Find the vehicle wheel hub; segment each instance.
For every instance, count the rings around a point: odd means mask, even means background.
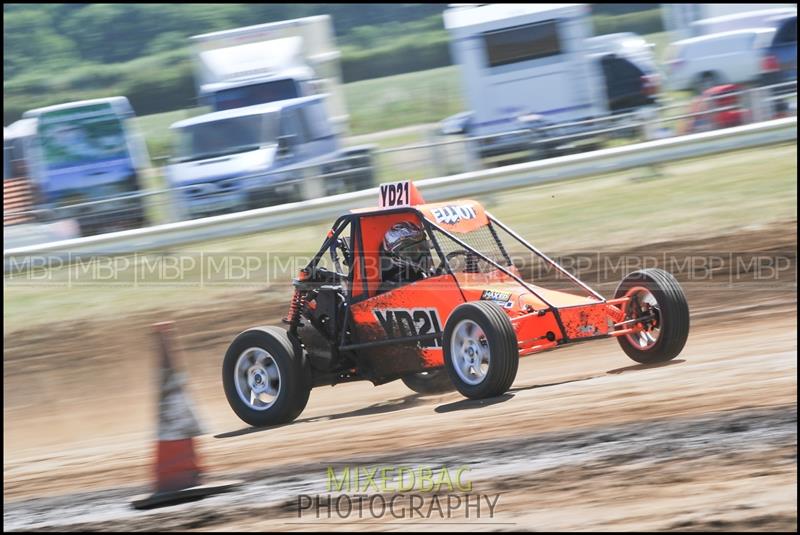
[[[248,384],[252,390],[259,392],[259,393],[265,391],[267,387],[267,383],[266,378],[267,374],[265,370],[261,367],[254,367],[249,370],[248,375]]]
[[[256,410],[265,410],[271,407],[277,399],[282,386],[280,371],[273,357],[263,348],[253,347],[242,352],[238,358],[235,370],[235,386],[240,399],[250,408]]]
[[[633,287],[626,294],[630,299],[626,315],[629,319],[642,318],[649,318],[636,325],[637,329],[632,333],[625,335],[632,344],[642,350],[646,350],[652,348],[657,343],[660,336],[661,326],[660,307],[655,297],[651,291],[643,287]]]
[[[463,382],[472,385],[477,385],[484,380],[488,372],[490,361],[490,353],[484,332],[476,322],[469,320],[463,320],[454,329],[451,341],[451,355],[456,373]]]

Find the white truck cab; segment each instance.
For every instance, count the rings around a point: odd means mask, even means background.
[[[328,118],[323,95],[315,95],[214,112],[180,121],[171,125],[176,140],[175,155],[166,167],[167,180],[179,208],[178,219],[193,218],[238,211],[335,193],[372,187],[373,177],[369,146],[343,148]]]

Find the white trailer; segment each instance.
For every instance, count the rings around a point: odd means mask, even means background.
[[[331,16],[321,15],[221,31],[191,37],[198,95],[202,104],[210,105],[214,111],[218,111],[319,94],[327,94],[326,104],[329,116],[340,133],[346,130],[348,117],[341,83],[340,52],[336,49]]]
[[[591,43],[587,42],[593,34],[589,5],[585,4],[487,4],[472,7],[464,6],[450,8],[444,12],[444,24],[450,35],[450,44],[453,60],[460,67],[466,99],[469,109],[468,128],[470,136],[496,136],[480,140],[478,149],[481,156],[506,153],[515,145],[525,146],[529,140],[509,132],[521,129],[520,117],[536,117],[546,124],[572,123],[607,115],[608,111],[602,74],[597,63],[591,60]]]

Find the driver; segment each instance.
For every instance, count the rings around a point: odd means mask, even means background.
[[[401,222],[394,225],[386,232],[381,247],[381,269],[382,281],[381,292],[428,277],[432,259],[430,253],[430,245],[423,230],[418,226],[409,222]]]

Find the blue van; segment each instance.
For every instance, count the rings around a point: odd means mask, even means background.
[[[142,198],[136,195],[141,189],[141,174],[149,165],[149,158],[142,139],[135,134],[131,121],[135,115],[126,97],[113,97],[101,99],[73,102],[31,110],[24,113],[22,121],[35,121],[32,150],[27,163],[37,211],[48,220],[76,219],[82,236],[130,228],[138,228],[147,224]],[[93,202],[113,199],[107,202]]]

